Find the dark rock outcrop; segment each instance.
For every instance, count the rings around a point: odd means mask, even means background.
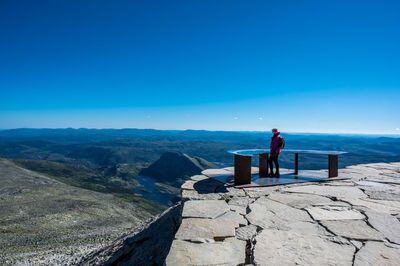
[[[192,157],[182,153],[172,152],[165,152],[161,157],[147,168],[143,169],[140,174],[141,175],[148,176],[162,182],[167,182],[173,184],[181,185],[183,181],[193,175],[200,174],[202,170],[213,168],[217,168],[215,165],[201,158],[197,157]]]
[[[182,207],[180,203],[171,207],[161,214],[152,218],[130,232],[122,236],[110,245],[86,256],[77,263],[79,265],[163,265],[173,240],[175,234],[181,223],[181,215]]]

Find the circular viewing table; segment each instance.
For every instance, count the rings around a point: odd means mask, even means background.
[[[259,156],[259,177],[267,177],[269,169],[268,166],[268,160],[270,149],[242,149],[238,150],[231,150],[227,152],[234,154],[234,175],[235,185],[251,184],[251,161],[253,156]],[[311,150],[291,149],[282,149],[282,153],[295,153],[295,160],[294,175],[298,175],[298,154],[328,155],[329,172],[328,177],[330,178],[338,176],[338,156],[348,152],[342,151]]]

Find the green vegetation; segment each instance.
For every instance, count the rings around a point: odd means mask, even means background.
[[[74,165],[63,163],[54,162],[39,160],[13,160],[16,164],[27,169],[43,174],[51,178],[71,186],[77,187],[99,192],[113,195],[122,199],[154,215],[166,208],[146,198],[139,194],[134,192],[133,188],[137,187],[140,185],[132,178],[136,176],[139,170],[137,167],[124,165],[121,167],[122,176],[119,175],[119,167],[114,167],[114,169],[104,169],[98,170],[79,165]]]
[[[13,263],[43,256],[58,255],[63,256],[74,250],[77,256],[89,248],[98,247],[103,244],[107,244],[151,216],[150,209],[153,213],[160,211],[163,207],[136,195],[134,204],[127,202],[133,199],[121,190],[119,197],[126,197],[127,201],[121,199],[110,193],[102,193],[77,187],[78,181],[76,176],[82,176],[84,180],[90,180],[91,176],[87,169],[79,167],[71,167],[63,164],[43,162],[25,163],[49,172],[58,171],[57,177],[53,178],[20,167],[8,160],[0,159],[0,181],[1,185],[0,194],[0,265]],[[61,180],[75,184],[74,186],[63,184]]]

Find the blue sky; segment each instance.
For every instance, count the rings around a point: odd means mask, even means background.
[[[167,129],[266,130],[276,126],[285,132],[400,133],[400,1],[388,1],[200,1],[0,1],[0,128],[32,127],[149,128]]]

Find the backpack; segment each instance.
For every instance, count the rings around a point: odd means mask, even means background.
[[[285,141],[283,137],[280,137],[279,146],[277,146],[281,149],[283,149],[285,146]]]

